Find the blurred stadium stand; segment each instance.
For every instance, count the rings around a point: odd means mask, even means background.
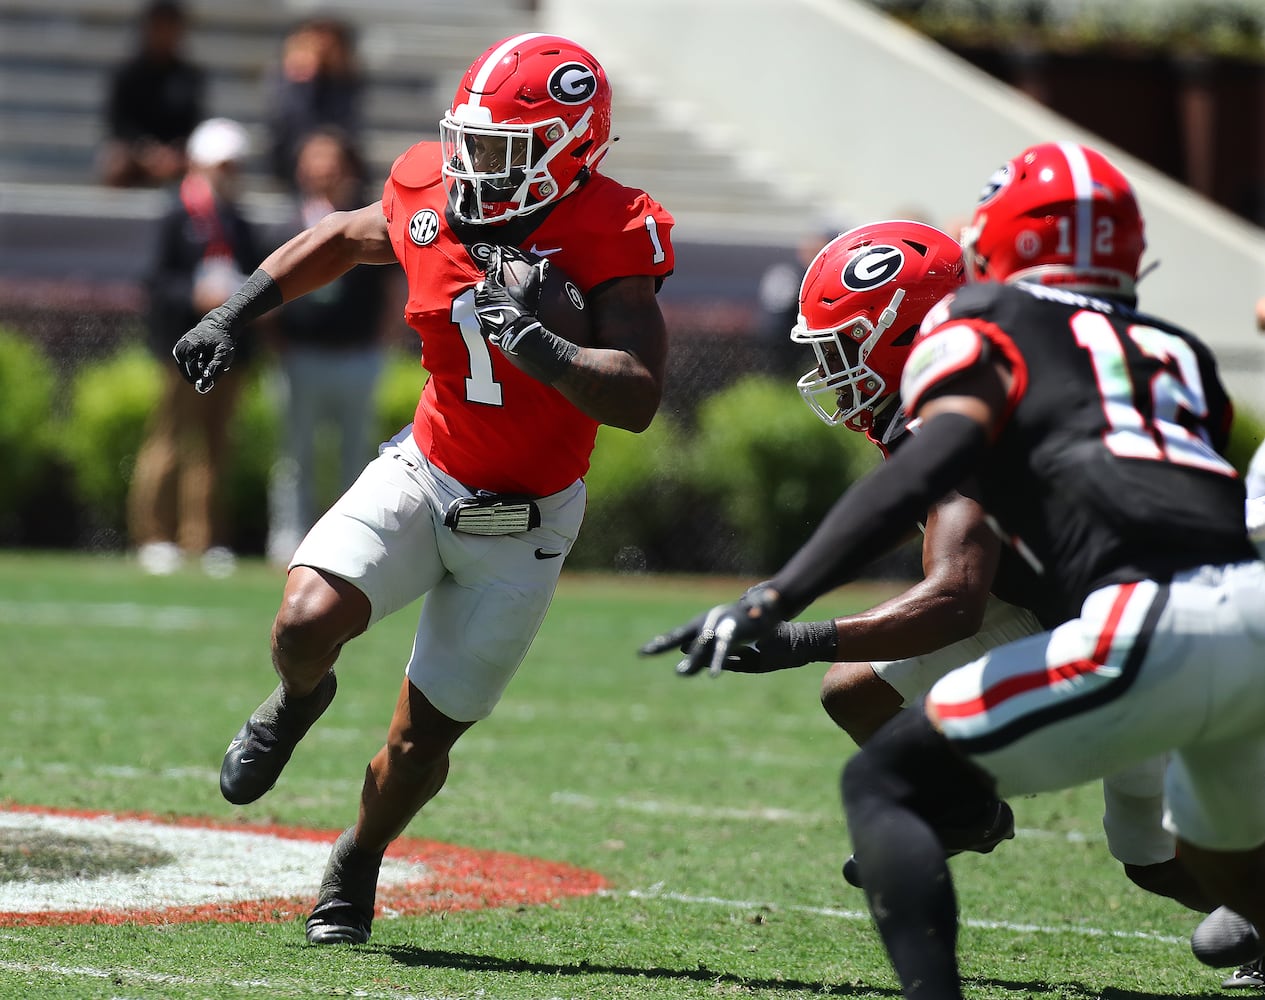
[[[593,48],[608,66],[615,88],[617,142],[606,163],[610,175],[653,192],[677,217],[678,270],[662,294],[671,325],[705,351],[718,339],[727,345],[729,370],[760,366],[747,344],[758,318],[756,291],[763,270],[830,218],[840,225],[882,215],[918,212],[951,230],[969,210],[971,197],[991,168],[1029,141],[1079,134],[1033,102],[893,21],[851,0],[573,0],[190,0],[189,54],[208,71],[208,111],[245,122],[256,140],[246,202],[255,220],[280,226],[288,206],[263,164],[265,86],[287,28],[315,12],[339,15],[357,27],[359,55],[367,75],[368,158],[378,179],[407,145],[436,135],[436,123],[464,68],[493,40],[521,30],[561,30]],[[160,192],[104,189],[93,183],[107,73],[131,50],[141,0],[0,0],[0,319],[31,329],[58,354],[77,361],[110,348],[137,313],[149,228],[161,205]],[[1143,172],[1142,193],[1164,269],[1152,284],[1174,283],[1174,259],[1184,268],[1176,243],[1188,226],[1219,253],[1252,257],[1261,231]],[[1238,280],[1242,304],[1226,301],[1204,270],[1191,271],[1217,326],[1227,329],[1241,312],[1244,328],[1222,337],[1238,371],[1259,371],[1259,348],[1248,328],[1250,304],[1265,288],[1265,267],[1249,265],[1249,280]]]
[[[94,184],[94,155],[102,136],[101,109],[108,72],[132,50],[139,3],[134,0],[3,0],[0,4],[0,261],[0,317],[37,308],[78,311],[91,300],[107,313],[136,308],[135,279],[144,265],[147,230],[162,204],[162,194],[151,190],[109,190]],[[770,257],[797,240],[812,208],[771,182],[746,178],[733,156],[701,142],[697,130],[675,127],[616,81],[617,178],[648,189],[676,213],[682,262],[667,295],[715,303],[698,322],[714,329],[749,323],[754,282]],[[318,7],[354,23],[367,80],[367,154],[378,183],[395,157],[416,140],[437,137],[436,124],[467,64],[497,38],[536,26],[530,5],[512,0],[366,0],[343,0]],[[267,226],[285,220],[288,202],[266,172],[263,116],[267,74],[276,63],[285,31],[315,8],[282,0],[190,0],[189,55],[208,72],[208,111],[242,121],[253,135],[255,154],[248,163],[247,203],[253,218]]]

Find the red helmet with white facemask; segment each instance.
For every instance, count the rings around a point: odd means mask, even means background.
[[[497,223],[538,210],[573,192],[604,156],[611,141],[611,90],[603,68],[589,52],[571,40],[556,35],[529,33],[508,38],[492,46],[471,65],[460,82],[451,106],[440,121],[444,176],[455,215],[469,223]]]
[[[871,428],[876,407],[898,391],[901,372],[908,357],[914,336],[927,312],[946,295],[960,287],[965,279],[962,251],[954,238],[931,226],[913,221],[885,221],[855,228],[835,238],[819,252],[808,268],[800,289],[798,321],[790,334],[793,341],[812,345],[819,365],[799,378],[797,387],[810,408],[829,425],[843,424],[857,432]]]
[[[994,172],[981,193],[972,222],[964,229],[962,243],[973,280],[1022,281],[1058,287],[1079,292],[1133,298],[1145,243],[1142,218],[1134,192],[1123,174],[1098,151],[1073,143],[1047,143],[1028,148]]]

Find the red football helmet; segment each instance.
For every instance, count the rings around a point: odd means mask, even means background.
[[[1133,297],[1145,242],[1141,214],[1132,188],[1122,173],[1097,151],[1074,143],[1048,143],[1030,147],[997,170],[982,190],[972,223],[963,230],[962,245],[973,280],[1033,282],[1086,293]]]
[[[451,106],[440,122],[444,174],[452,207],[458,217],[470,223],[496,223],[537,210],[571,193],[604,156],[610,144],[611,90],[604,71],[592,55],[574,42],[556,35],[529,33],[508,38],[492,46],[470,66],[458,87]]]
[[[811,409],[829,425],[843,424],[855,431],[866,431],[872,426],[875,407],[898,390],[901,372],[922,319],[937,302],[960,286],[965,279],[962,250],[953,238],[931,226],[913,221],[885,221],[855,228],[833,239],[819,252],[807,269],[799,294],[799,318],[790,335],[793,341],[812,345],[819,364],[800,378],[796,386]]]

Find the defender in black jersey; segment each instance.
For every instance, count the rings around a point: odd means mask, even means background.
[[[725,659],[724,670],[761,674],[823,661],[832,663],[822,682],[821,701],[829,717],[860,745],[903,707],[916,702],[940,677],[996,647],[1050,629],[1068,619],[1063,600],[1021,556],[997,537],[980,502],[978,484],[963,483],[933,504],[922,518],[924,577],[902,593],[867,611],[827,621],[784,622],[758,643],[740,646]],[[809,264],[799,292],[799,319],[789,336],[812,347],[816,364],[796,383],[807,405],[827,424],[861,432],[887,457],[912,437],[898,397],[898,382],[919,325],[939,299],[960,289],[966,276],[961,247],[950,236],[924,223],[896,220],[859,226],[833,239]],[[1104,826],[1110,851],[1135,885],[1206,913],[1214,906],[1176,859],[1174,837],[1162,828],[1164,756],[1104,778]],[[1013,835],[1014,819],[1007,803],[966,800],[946,852],[988,852]],[[863,884],[859,864],[850,856],[842,872],[851,885]]]
[[[1215,448],[1230,408],[1209,354],[1192,336],[1132,309],[1143,239],[1140,214],[1129,183],[1100,153],[1069,143],[1026,149],[989,180],[965,242],[972,274],[987,284],[944,301],[928,314],[900,378],[903,406],[921,425],[911,442],[843,496],[808,542],[769,582],[645,647],[651,653],[693,635],[684,667],[719,670],[735,644],[760,639],[898,540],[929,504],[972,474],[1000,534],[1054,588],[1071,618],[1053,629],[999,648],[941,678],[918,707],[901,713],[869,740],[843,771],[843,800],[872,913],[907,997],[959,998],[955,902],[940,833],[965,796],[1010,796],[1072,786],[1168,752],[1165,825],[1178,837],[1181,858],[1211,897],[1242,916],[1236,947],[1195,953],[1212,965],[1252,959],[1265,951],[1256,928],[1265,928],[1265,801],[1241,792],[1265,784],[1265,567],[1247,538],[1243,484]]]

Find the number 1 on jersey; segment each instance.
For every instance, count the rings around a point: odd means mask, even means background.
[[[451,320],[458,328],[468,354],[470,375],[465,379],[466,399],[471,402],[498,406],[502,405],[502,385],[494,379],[492,361],[489,347],[481,332],[474,311],[474,289],[468,289],[452,301]]]

